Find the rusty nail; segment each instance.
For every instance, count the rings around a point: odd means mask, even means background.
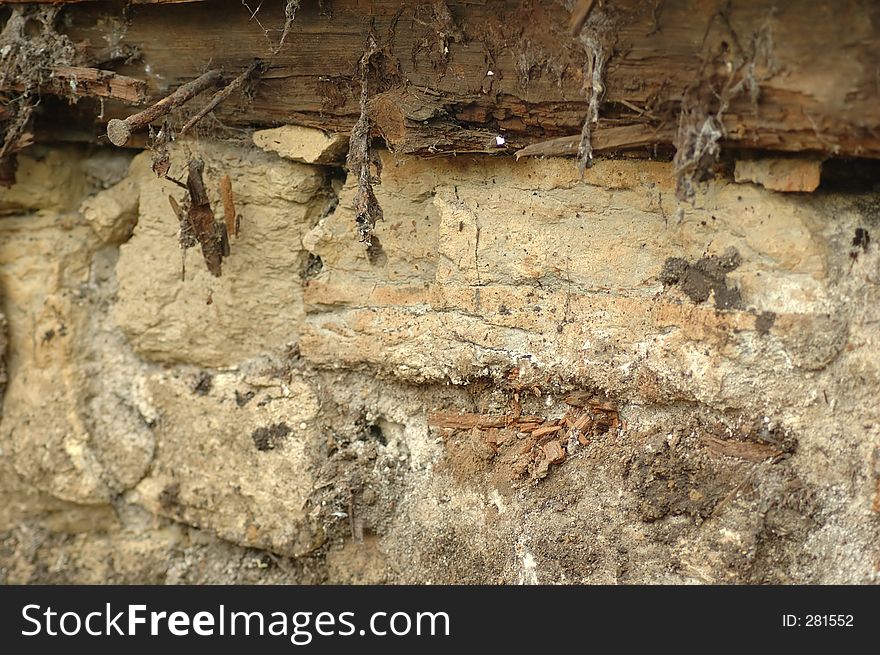
[[[149,108],[123,119],[111,119],[107,125],[107,135],[111,143],[120,147],[125,146],[134,131],[144,128],[153,121],[167,114],[173,109],[185,103],[206,89],[219,83],[222,79],[221,72],[217,70],[212,70],[183,85],[168,96],[160,100]]]

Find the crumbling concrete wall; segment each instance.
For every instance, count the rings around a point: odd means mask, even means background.
[[[875,583],[880,575],[880,330],[880,253],[871,237],[880,224],[880,195],[869,191],[781,194],[723,178],[701,189],[694,206],[676,203],[671,162],[601,160],[582,177],[570,160],[522,160],[483,156],[419,159],[382,154],[380,251],[368,254],[356,238],[352,185],[333,164],[303,164],[316,158],[284,149],[204,142],[176,147],[172,161],[202,156],[214,204],[220,175],[230,174],[243,228],[216,279],[192,249],[182,281],[175,219],[166,197],[181,192],[149,171],[149,155],[55,147],[21,159],[18,184],[0,199],[0,282],[7,325],[7,378],[0,429],[0,571],[7,582],[779,582]],[[579,438],[562,422],[552,458],[527,430],[450,427],[449,413],[553,421],[572,415],[571,397],[588,397],[615,412],[613,427]]]

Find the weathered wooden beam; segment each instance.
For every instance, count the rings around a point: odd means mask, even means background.
[[[129,104],[142,104],[147,98],[147,83],[142,80],[117,74],[111,71],[94,68],[73,66],[61,66],[53,69],[50,80],[40,87],[40,93],[72,97],[91,97],[113,99]],[[23,85],[16,83],[5,86],[0,84],[0,91],[23,91]]]
[[[675,137],[675,131],[664,127],[659,128],[646,124],[636,124],[617,126],[604,126],[600,121],[600,127],[596,131],[593,140],[593,151],[598,153],[608,151],[627,150],[635,148],[640,148],[662,143],[670,143]],[[549,140],[533,144],[516,152],[516,158],[548,156],[576,156],[581,138],[579,134]]]
[[[100,0],[0,0],[0,5],[7,4],[50,4],[54,5],[69,4],[75,4],[89,2],[95,2]],[[184,3],[195,2],[203,2],[207,0],[128,0],[128,3],[133,5],[166,4]]]
[[[265,0],[256,17],[240,3],[214,1],[132,5],[121,30],[123,3],[75,2],[65,9],[69,34],[86,60],[106,50],[106,35],[118,19],[119,44],[142,52],[142,59],[119,67],[118,73],[147,81],[152,101],[214,66],[228,74],[243,70],[258,56],[268,63],[253,99],[231,98],[214,113],[223,124],[261,127],[292,122],[347,133],[358,118],[360,87],[356,68],[371,29],[383,49],[382,67],[369,82],[375,129],[396,151],[422,153],[511,150],[581,133],[591,84],[587,69],[598,54],[608,59],[602,77],[605,92],[592,138],[598,150],[631,129],[635,140],[623,139],[621,146],[674,142],[683,102],[693,122],[716,116],[725,130],[720,143],[738,147],[880,158],[880,3],[749,0],[738,1],[668,0],[647,3],[633,0],[594,3],[577,37],[570,36],[573,16],[556,0],[400,4],[390,0],[334,0],[330,16],[315,3],[303,2],[282,49],[273,53],[285,21],[283,0]],[[604,52],[586,52],[583,36],[601,25]],[[126,116],[131,111],[108,105],[107,116]]]
[[[572,13],[570,24],[570,32],[572,35],[576,35],[580,32],[589,16],[595,5],[595,0],[578,0]]]

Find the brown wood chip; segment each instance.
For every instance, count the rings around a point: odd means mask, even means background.
[[[566,454],[559,441],[553,440],[543,444],[543,452],[546,459],[553,464],[561,463],[565,459]]]
[[[550,423],[552,424],[546,424],[539,428],[535,429],[532,433],[532,437],[538,439],[546,435],[553,434],[563,429],[561,425]]]
[[[509,418],[505,415],[485,415],[481,414],[448,412],[438,411],[440,412],[429,412],[427,416],[429,426],[458,429],[470,429],[475,427],[486,429],[493,427],[502,428],[507,426]]]
[[[592,423],[592,418],[588,412],[582,413],[575,422],[573,428],[574,429],[582,432],[587,430],[591,427]]]
[[[538,422],[518,422],[513,425],[520,431],[523,432],[531,432],[539,428],[543,424]]]
[[[147,95],[147,82],[138,79],[119,75],[112,71],[84,67],[68,66],[60,66],[52,69],[50,78],[41,88],[42,92],[52,93],[104,98],[121,101],[130,104],[139,104],[145,102]],[[7,87],[3,87],[4,90],[24,90],[22,85],[13,83]]]
[[[592,409],[600,411],[609,413],[618,411],[618,407],[616,403],[610,400],[604,401],[600,399],[591,399],[588,403]]]
[[[519,450],[519,454],[524,454],[529,453],[536,444],[535,440],[536,439],[532,438],[527,439]]]
[[[593,394],[588,392],[573,392],[564,398],[565,403],[571,406],[583,408],[587,406],[589,402],[593,399]]]
[[[552,432],[557,432],[563,428],[559,425],[559,421],[544,421],[541,425],[532,432],[532,437],[539,437],[546,434],[550,434]]]
[[[719,455],[739,458],[754,462],[761,462],[781,454],[783,452],[776,447],[768,444],[762,444],[751,442],[743,442],[720,439],[708,434],[701,434],[699,438],[707,447],[712,452]]]
[[[236,215],[231,180],[229,174],[224,174],[221,179],[220,184],[220,191],[222,200],[224,207],[224,221],[227,228],[227,234],[229,237],[238,236],[236,221]]]
[[[521,416],[518,420],[519,422],[523,422],[540,424],[544,423],[546,419],[544,417],[535,415],[527,415]]]

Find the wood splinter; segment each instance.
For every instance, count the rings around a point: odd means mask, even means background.
[[[201,160],[195,159],[189,162],[187,181],[188,198],[180,205],[169,195],[169,201],[180,223],[179,244],[185,255],[186,250],[197,243],[201,245],[202,254],[210,273],[215,277],[221,277],[222,259],[230,254],[229,243],[226,222],[216,222],[208,197],[203,178],[204,164]],[[186,276],[184,268],[181,276]]]
[[[212,70],[183,85],[171,94],[143,111],[123,119],[111,119],[107,125],[107,138],[115,145],[121,147],[127,144],[133,132],[146,128],[149,124],[190,100],[203,91],[222,82],[221,70]]]
[[[228,237],[234,236],[238,238],[240,230],[240,216],[236,214],[235,209],[231,180],[228,174],[224,174],[220,182],[220,192],[224,207],[224,221],[226,228]]]

